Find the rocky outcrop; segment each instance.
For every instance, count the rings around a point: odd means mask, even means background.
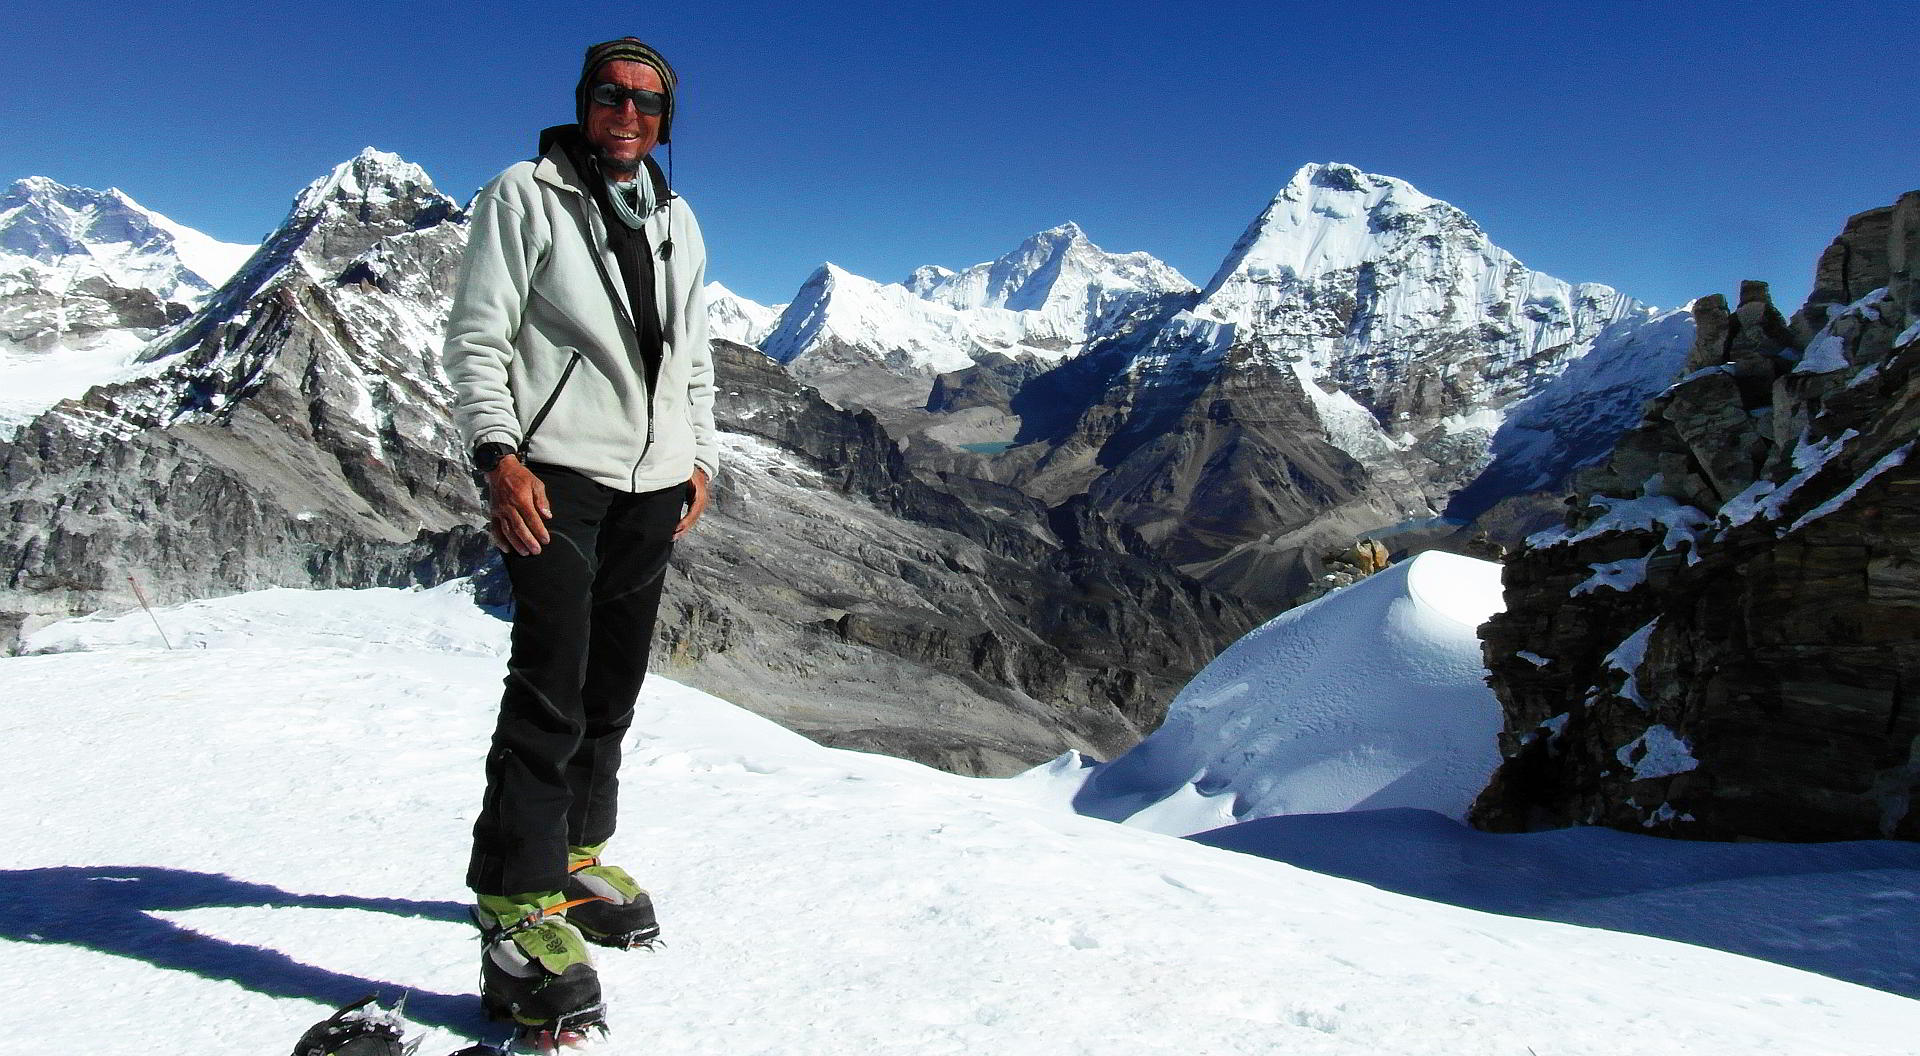
[[[1821,261],[1814,298],[1789,322],[1773,307],[1763,283],[1745,283],[1733,308],[1717,295],[1694,304],[1699,333],[1683,377],[1650,403],[1604,465],[1582,475],[1564,528],[1537,536],[1505,565],[1506,611],[1481,628],[1491,680],[1505,710],[1504,763],[1474,808],[1473,821],[1495,831],[1586,823],[1693,838],[1815,840],[1920,837],[1920,815],[1911,808],[1920,773],[1920,465],[1913,457],[1920,415],[1920,191],[1854,218]]]

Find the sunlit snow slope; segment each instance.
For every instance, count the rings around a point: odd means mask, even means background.
[[[621,790],[625,820],[615,849],[657,893],[669,948],[600,958],[622,1054],[1223,1053],[1616,1056],[1623,1053],[1895,1056],[1920,1032],[1920,1004],[1783,967],[1663,941],[1462,910],[1024,802],[1017,783],[970,780],[883,758],[820,748],[709,696],[655,678],[641,700]],[[17,1009],[62,1010],[59,1036],[94,1054],[279,1052],[333,1005],[371,990],[414,992],[408,1011],[436,1056],[483,1032],[473,997],[477,946],[460,918],[466,841],[500,674],[505,627],[471,608],[459,583],[428,592],[269,592],[160,610],[168,652],[143,614],[57,626],[33,639],[37,647],[76,651],[0,659],[0,729],[11,763],[0,801],[11,830],[0,849],[0,983]],[[47,1035],[18,1029],[0,1034],[0,1053],[46,1052]]]
[[[1057,760],[1046,779],[1081,812],[1180,836],[1264,816],[1412,806],[1460,818],[1499,761],[1495,738],[1502,722],[1497,702],[1480,678],[1484,669],[1475,628],[1501,606],[1500,568],[1495,564],[1434,550],[1389,568],[1363,581],[1286,612],[1244,636],[1203,670],[1175,699],[1163,724],[1132,751],[1102,766],[1078,767],[1073,760]]]

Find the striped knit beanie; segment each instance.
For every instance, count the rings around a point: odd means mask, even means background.
[[[668,143],[675,106],[674,95],[678,78],[666,59],[651,47],[634,37],[624,37],[619,39],[592,45],[586,51],[580,79],[576,88],[576,119],[584,128],[589,101],[589,94],[595,82],[594,78],[600,68],[608,62],[625,60],[644,64],[654,69],[659,75],[666,94],[666,105],[661,117],[659,142]]]

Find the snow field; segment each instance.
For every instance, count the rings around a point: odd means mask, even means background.
[[[1460,1054],[1905,1053],[1920,1022],[1915,1002],[1788,968],[1659,940],[1457,909],[1023,801],[1018,783],[964,779],[885,757],[825,749],[701,692],[655,677],[642,697],[622,782],[624,824],[612,852],[657,893],[668,948],[599,955],[619,1053],[1149,1053]],[[444,587],[436,591],[273,592],[159,611],[178,650],[157,650],[137,629],[145,614],[49,629],[34,644],[83,651],[0,659],[0,728],[15,768],[0,797],[13,831],[0,852],[0,983],[24,1008],[61,1009],[83,994],[89,1053],[284,1051],[307,1025],[372,987],[413,989],[409,1018],[431,1030],[423,1056],[450,1052],[484,1029],[473,1013],[477,945],[460,917],[467,838],[501,672],[498,658],[475,648],[505,631]],[[42,1037],[0,1034],[0,1053],[45,1051]],[[336,629],[357,622],[364,638],[341,641]]]

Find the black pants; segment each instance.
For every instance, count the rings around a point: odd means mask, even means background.
[[[537,464],[529,466],[544,483],[553,517],[546,522],[551,539],[536,556],[504,555],[516,605],[505,690],[486,768],[487,786],[475,832],[467,884],[478,893],[497,895],[559,890],[564,882],[568,846],[601,844],[614,834],[621,747],[647,667],[653,629],[675,528],[688,494],[684,485],[638,495],[607,487],[569,469]]]

